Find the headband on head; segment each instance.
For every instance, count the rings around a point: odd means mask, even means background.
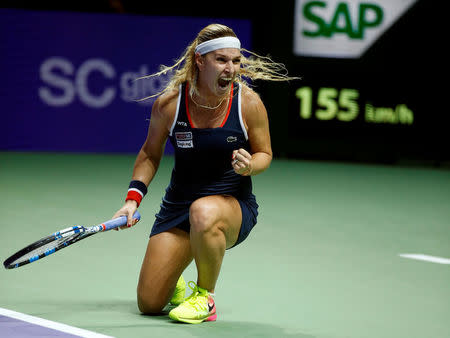
[[[200,53],[200,55],[203,55],[207,53],[218,49],[227,48],[235,48],[240,49],[241,47],[240,41],[237,37],[225,36],[227,37],[223,37],[209,40],[198,45],[195,50],[196,53]]]

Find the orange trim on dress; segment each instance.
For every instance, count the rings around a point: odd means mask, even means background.
[[[186,112],[191,128],[196,128],[193,123],[191,117],[189,110],[188,99],[188,91],[189,83],[186,83],[185,90],[185,100]],[[233,96],[233,91],[234,85],[232,82],[231,86],[230,97],[229,101],[226,115],[223,121],[219,127],[220,128],[222,128],[225,124],[229,116],[232,104]]]

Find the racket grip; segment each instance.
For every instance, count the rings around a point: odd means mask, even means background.
[[[112,219],[108,221],[101,224],[101,227],[104,229],[101,231],[107,231],[122,226],[127,225],[127,217],[125,216],[120,216],[120,217]],[[133,218],[140,220],[141,216],[139,212],[137,211],[136,211],[133,216]]]

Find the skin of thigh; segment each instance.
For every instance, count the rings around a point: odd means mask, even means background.
[[[150,237],[141,268],[137,290],[138,306],[141,312],[147,314],[158,314],[170,300],[179,277],[186,268],[192,261],[194,257],[193,251],[203,251],[203,249],[210,251],[207,255],[214,259],[215,254],[205,247],[199,248],[192,247],[195,243],[192,238],[193,231],[208,232],[208,227],[215,226],[224,236],[224,246],[217,258],[217,262],[205,262],[215,268],[207,269],[206,274],[211,276],[215,284],[220,268],[221,262],[225,248],[232,247],[237,240],[242,222],[242,214],[239,203],[233,196],[214,195],[198,199],[190,206],[191,234],[180,229],[174,228]],[[213,245],[216,249],[220,246]],[[201,256],[196,258],[201,261]]]
[[[141,312],[148,314],[156,314],[160,312],[169,301],[174,291],[178,278],[193,259],[191,250],[189,234],[182,230],[174,228],[153,236],[149,240],[146,252],[141,268],[137,290],[138,306]]]
[[[226,248],[232,247],[238,238],[242,221],[242,213],[238,200],[232,196],[226,195],[214,195],[201,198],[195,201],[190,208],[190,214],[191,232],[206,232],[210,230],[210,227],[215,226],[225,235],[226,244]]]
[[[233,246],[238,237],[242,221],[242,214],[239,203],[234,197],[214,195],[198,199],[190,206],[190,236],[191,246],[197,269],[198,276],[197,285],[211,292],[214,292],[216,284],[221,268],[222,263],[226,248]]]

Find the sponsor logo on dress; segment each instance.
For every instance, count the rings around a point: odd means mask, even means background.
[[[193,139],[192,132],[175,132],[175,137],[177,145],[180,148],[193,148]]]

